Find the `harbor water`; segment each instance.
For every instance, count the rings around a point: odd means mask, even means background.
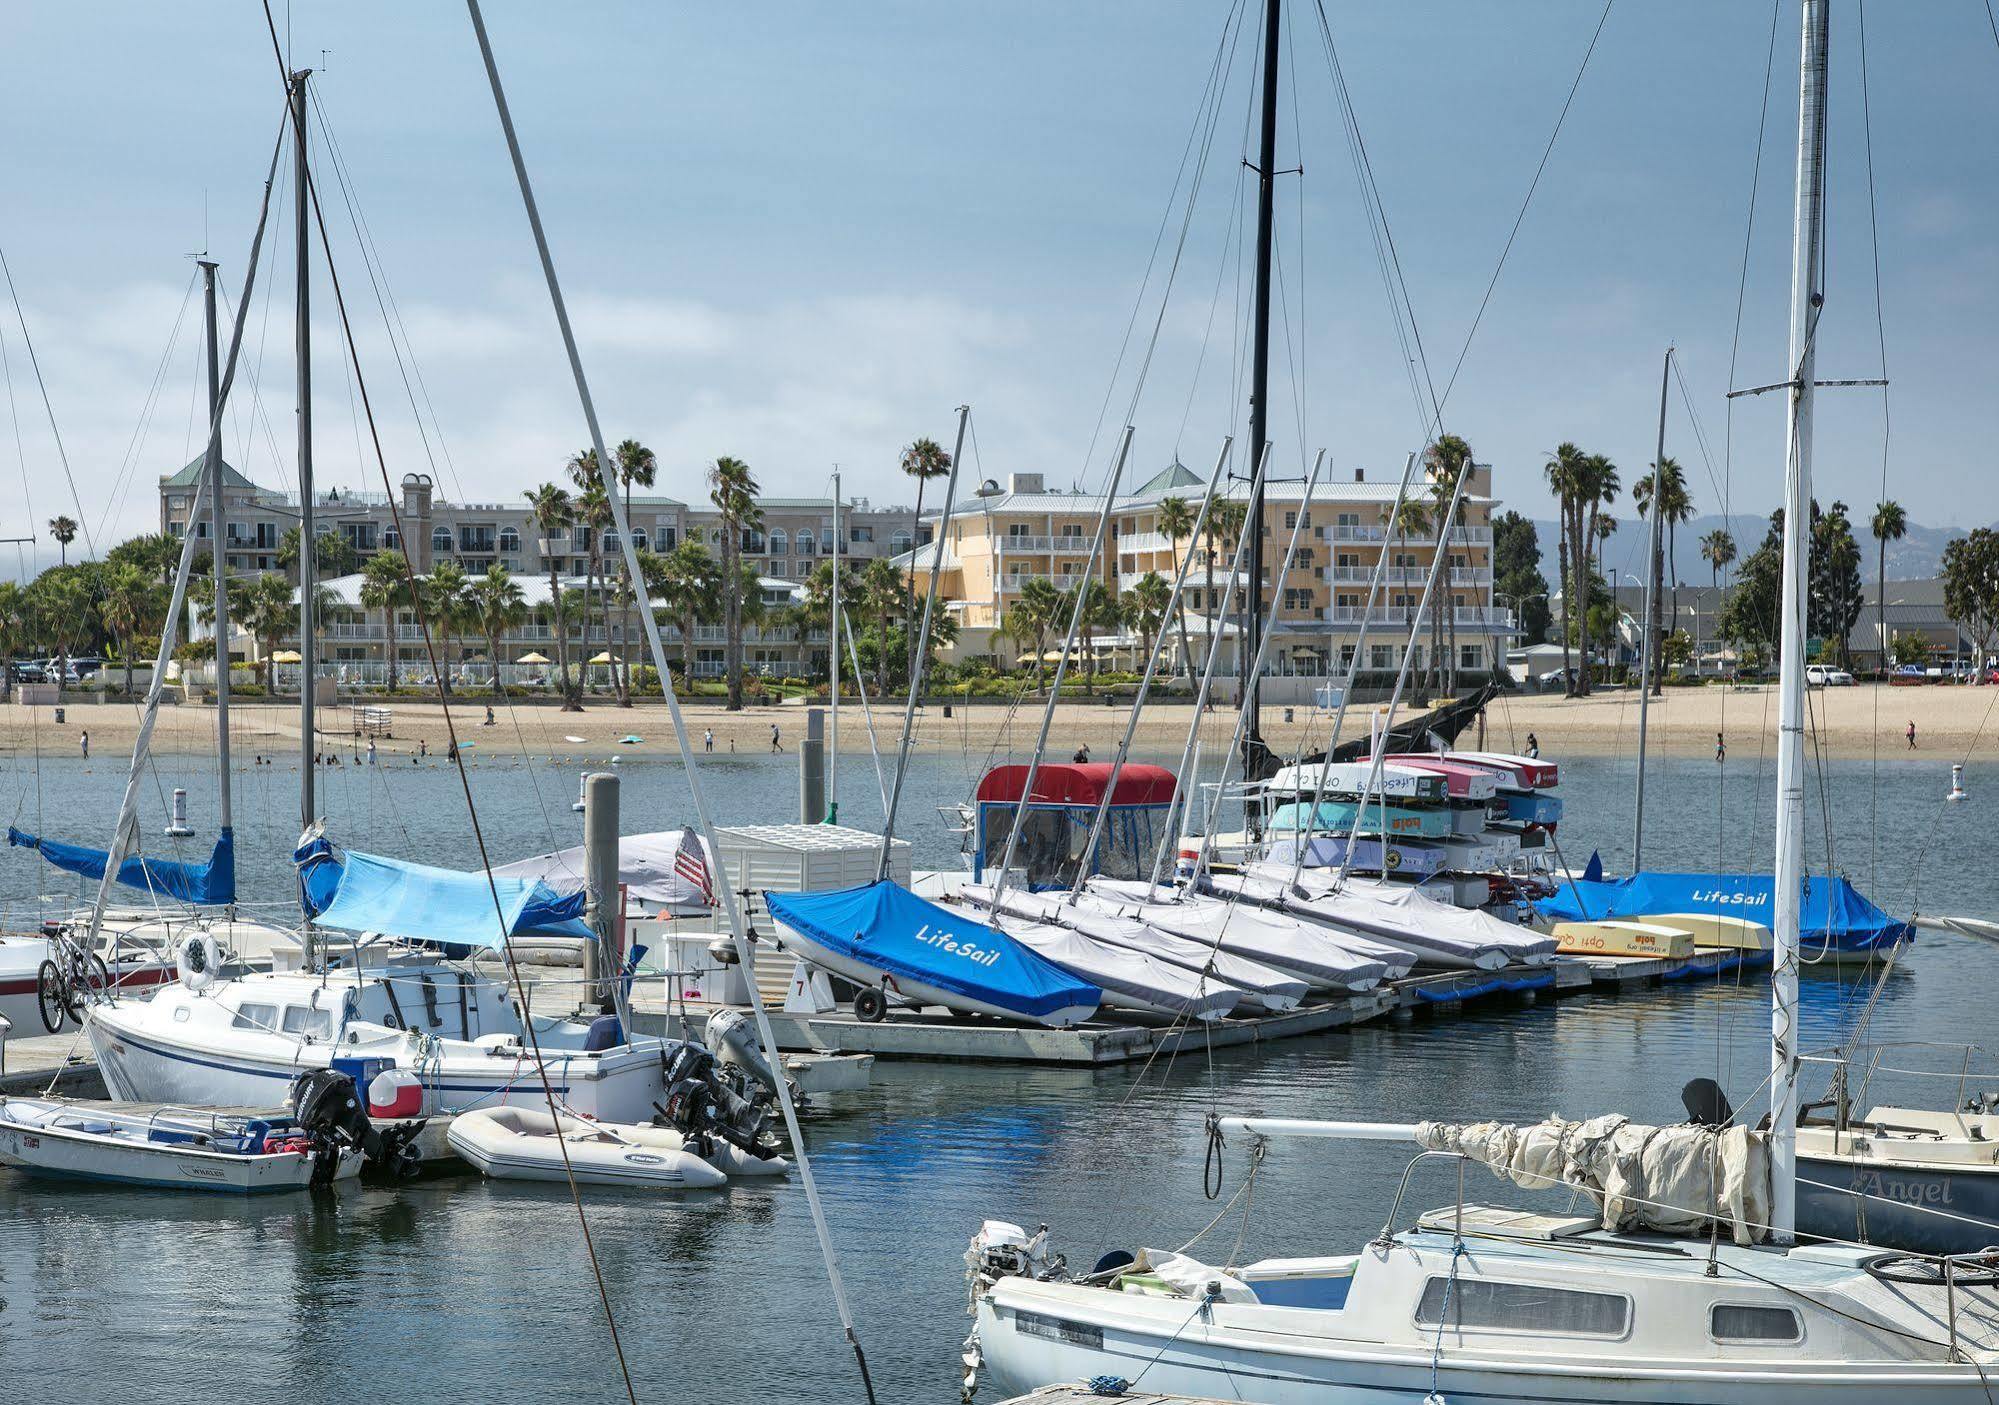
[[[1202,1121],[1210,1110],[1387,1119],[1579,1116],[1611,1111],[1672,1122],[1684,1080],[1709,1075],[1752,1108],[1768,1062],[1767,982],[1734,976],[1625,994],[1472,1006],[1459,1017],[1400,1019],[1276,1045],[1097,1071],[881,1063],[872,1090],[809,1120],[812,1155],[881,1401],[955,1402],[966,1319],[960,1253],[981,1218],[1046,1224],[1074,1263],[1115,1245],[1178,1247],[1217,1213],[1202,1191]],[[192,1401],[226,1388],[269,1390],[306,1405],[386,1392],[429,1401],[609,1400],[623,1395],[588,1260],[566,1190],[458,1177],[245,1202],[192,1195],[49,1188],[0,1170],[0,1374],[18,1399]],[[863,1398],[827,1292],[803,1197],[796,1183],[675,1196],[585,1190],[591,1230],[640,1400],[847,1403]],[[1999,913],[1999,877],[1989,860],[1999,767],[1969,767],[1966,803],[1946,805],[1948,758],[1814,767],[1808,849],[1815,871],[1831,864],[1894,913]],[[1191,1252],[1209,1258],[1347,1251],[1380,1228],[1408,1154],[1377,1143],[1285,1147],[1264,1168],[1249,1217],[1228,1215]],[[1648,778],[1648,867],[1768,871],[1772,772],[1744,738],[1723,768],[1706,759],[1656,761]],[[478,856],[454,770],[384,754],[381,763],[323,770],[322,807],[341,842],[400,857],[470,867]],[[1999,947],[1924,932],[1871,1016],[1876,1040],[1977,1040],[1986,1033]],[[580,841],[581,817],[570,812],[583,756],[566,763],[477,758],[470,769],[485,843],[495,863]],[[15,826],[101,843],[123,786],[122,758],[10,760],[1,773]],[[239,740],[238,843],[244,891],[283,905],[297,830],[296,765],[261,765]],[[1578,868],[1596,847],[1613,873],[1630,861],[1630,762],[1563,758],[1563,841]],[[148,851],[202,853],[213,839],[213,783],[199,758],[164,758],[147,788]],[[796,819],[796,757],[718,754],[704,761],[721,823]],[[920,868],[956,865],[936,806],[966,800],[982,759],[953,754],[915,759],[902,823]],[[678,763],[623,763],[625,828],[671,828],[692,818]],[[1850,1031],[1869,993],[1862,975],[1814,969],[1803,978],[1805,1047],[1828,1045]],[[14,924],[69,907],[79,889],[16,849],[0,857],[0,900]],[[865,754],[842,766],[842,818],[866,828],[880,823],[875,773]],[[189,789],[195,838],[157,838],[172,787]],[[1405,1212],[1452,1195],[1442,1170],[1420,1172]],[[1889,1087],[1876,1089],[1949,1101],[1954,1083]],[[1224,1197],[1241,1183],[1242,1149],[1230,1148]],[[1513,1194],[1477,1175],[1470,1193]]]

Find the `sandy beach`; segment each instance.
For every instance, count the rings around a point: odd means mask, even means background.
[[[1829,758],[1909,757],[1906,727],[1917,724],[1917,755],[1949,760],[1999,756],[1999,687],[1888,687],[1864,686],[1811,692],[1811,735]],[[572,757],[671,754],[676,748],[666,709],[657,701],[619,709],[611,699],[593,699],[582,713],[563,713],[554,704],[502,703],[488,727],[485,698],[454,699],[449,712],[459,738],[484,755]],[[1485,744],[1492,749],[1521,750],[1532,732],[1545,756],[1615,756],[1635,752],[1639,709],[1635,692],[1609,691],[1584,700],[1532,695],[1500,698],[1488,708]],[[1648,736],[1656,754],[1712,755],[1720,731],[1734,756],[1746,758],[1774,742],[1777,694],[1769,687],[1672,689],[1651,705]],[[0,704],[0,751],[16,756],[76,754],[87,731],[93,756],[129,754],[138,722],[135,705],[69,700],[60,725],[49,707]],[[962,754],[1023,755],[1031,749],[1040,720],[1041,704],[953,703],[951,717],[934,701],[918,711],[914,747]],[[692,743],[698,751],[712,730],[715,752],[769,752],[774,724],[783,750],[794,751],[807,726],[804,706],[753,706],[735,714],[706,701],[683,708]],[[232,743],[240,763],[297,752],[297,707],[257,701],[232,708]],[[1108,758],[1126,721],[1126,709],[1072,700],[1058,707],[1050,733],[1050,755],[1066,758],[1086,744],[1097,758]],[[379,754],[443,753],[449,739],[444,708],[437,702],[399,699],[389,703],[389,735],[376,739]],[[153,744],[162,753],[205,754],[215,747],[213,709],[172,705],[162,709]],[[1189,716],[1186,704],[1167,702],[1146,709],[1134,745],[1144,754],[1171,754],[1181,745]],[[1283,706],[1266,706],[1265,737],[1280,754],[1323,738],[1329,719],[1297,705],[1288,724]],[[355,709],[344,704],[320,711],[320,744],[347,757],[365,751],[366,739],[356,735]],[[886,749],[900,733],[902,703],[875,706],[876,737]],[[867,746],[860,708],[842,705],[842,746]],[[1225,743],[1234,714],[1217,708],[1202,729],[1213,745]],[[1475,727],[1459,741],[1465,748],[1477,744]],[[1358,713],[1349,715],[1348,734],[1364,723]]]

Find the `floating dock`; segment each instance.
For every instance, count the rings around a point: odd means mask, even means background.
[[[38,1095],[47,1092],[69,1096],[103,1098],[107,1090],[93,1058],[90,1042],[75,1027],[68,1027],[59,1033],[24,1037],[12,1036],[0,1043],[0,1095]]]

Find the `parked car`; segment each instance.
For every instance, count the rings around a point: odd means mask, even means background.
[[[1894,668],[1889,676],[1890,686],[1924,686],[1929,681],[1926,672],[1922,666],[1917,664],[1902,664]]]
[[[1824,665],[1815,665],[1807,666],[1806,680],[1808,687],[1833,687],[1856,686],[1856,680],[1852,674],[1844,670]]]

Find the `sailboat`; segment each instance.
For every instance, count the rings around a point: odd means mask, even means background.
[[[1988,1261],[1887,1254],[1866,1245],[1797,1242],[1797,988],[1803,859],[1803,665],[1816,326],[1824,295],[1820,257],[1829,17],[1825,0],[1802,0],[1798,166],[1788,393],[1770,1098],[1768,1131],[1736,1125],[1718,1094],[1689,1096],[1689,1125],[1643,1128],[1616,1116],[1532,1126],[1336,1122],[1224,1116],[1210,1122],[1216,1142],[1252,1150],[1252,1166],[1304,1140],[1401,1141],[1465,1167],[1484,1163],[1519,1187],[1568,1192],[1566,1213],[1530,1213],[1459,1202],[1400,1229],[1400,1193],[1378,1237],[1350,1253],[1279,1258],[1237,1267],[1204,1264],[1183,1253],[1112,1251],[1089,1272],[1072,1274],[1039,1234],[996,1219],[983,1225],[966,1255],[975,1325],[966,1364],[1008,1393],[1086,1379],[1099,1394],[1122,1394],[1141,1377],[1147,1391],[1290,1405],[1387,1399],[1591,1402],[1988,1402],[1999,1355],[1999,1281]],[[1265,110],[1275,105],[1276,39],[1263,63]],[[1266,33],[1281,33],[1280,0],[1266,0]]]
[[[155,907],[100,905],[52,923],[41,937],[0,939],[0,1013],[20,1031],[40,1026],[53,1034],[78,1015],[89,988],[143,989],[174,978],[182,942],[197,936],[212,944],[224,962],[265,966],[291,935],[278,926],[246,918],[237,912],[230,745],[226,513],[220,433],[223,390],[217,354],[216,263],[203,258],[208,405],[212,423],[196,505],[189,518],[189,550],[205,498],[212,543],[219,830],[210,855],[202,861],[128,856],[113,864],[107,850],[73,844],[7,827],[8,846],[30,849],[55,868],[102,881],[109,870],[121,886],[149,895]],[[185,598],[185,581],[176,592],[167,630],[177,629]],[[148,708],[157,708],[157,698],[149,695]]]
[[[209,949],[148,1000],[119,999],[115,986],[89,1008],[86,1029],[110,1092],[119,1099],[215,1106],[266,1106],[280,1102],[297,1074],[322,1067],[352,1074],[360,1087],[389,1067],[414,1071],[422,1084],[425,1116],[513,1102],[542,1107],[552,1095],[574,1112],[622,1122],[646,1121],[663,1090],[664,1040],[632,1038],[615,1014],[586,1019],[526,1007],[529,996],[479,970],[469,958],[489,949],[507,953],[515,935],[595,939],[582,922],[583,894],[559,895],[538,879],[459,873],[339,848],[321,832],[315,797],[313,477],[308,253],[311,209],[306,147],[306,70],[289,77],[297,230],[298,468],[301,512],[300,637],[301,841],[296,853],[302,921],[295,940],[268,971],[227,970]],[[144,725],[105,873],[118,872],[131,843],[136,780],[149,729]],[[250,297],[245,293],[228,359],[233,375]],[[168,647],[163,647],[148,705],[155,708]],[[183,551],[176,604],[192,557],[192,540]],[[252,276],[264,232],[261,215],[251,257]],[[219,442],[219,416],[211,430],[211,449]],[[100,884],[98,916],[111,880]]]

